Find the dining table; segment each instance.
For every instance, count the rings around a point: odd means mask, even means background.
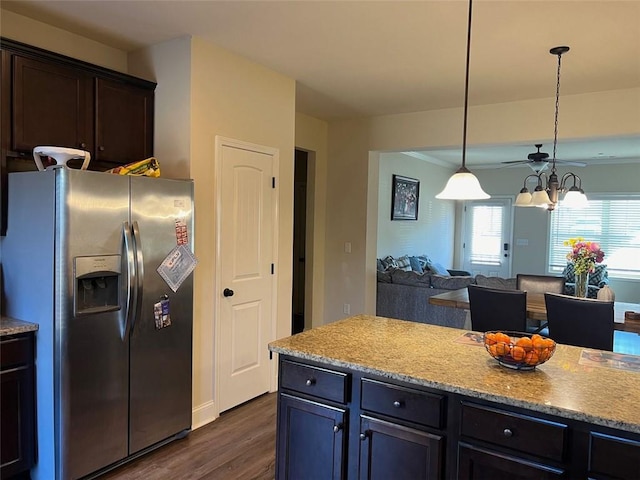
[[[616,301],[614,304],[614,327],[616,330],[632,332],[640,334],[640,320],[627,318],[626,312],[640,312],[640,304]],[[428,297],[430,304],[469,310],[470,308],[468,292],[468,288],[463,288]],[[540,293],[528,293],[526,303],[527,317],[544,323],[547,319],[547,315],[544,294]]]

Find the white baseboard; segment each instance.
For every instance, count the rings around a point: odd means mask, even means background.
[[[217,417],[216,412],[213,401],[209,401],[196,407],[192,409],[192,431],[214,421]]]

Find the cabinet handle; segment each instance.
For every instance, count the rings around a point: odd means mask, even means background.
[[[103,152],[105,149],[105,147],[103,146],[99,146],[98,149],[99,151]]]
[[[396,400],[396,401],[393,402],[393,405],[395,408],[399,408],[403,405],[402,404],[401,402]]]
[[[305,383],[307,387],[308,386],[311,386],[315,384],[315,379],[307,379]]]
[[[342,428],[342,424],[336,424],[338,425],[334,425],[333,430],[334,433],[338,433]]]
[[[365,432],[361,433],[360,433],[359,437],[361,441],[363,441],[367,439],[367,433]]]
[[[80,147],[84,149],[85,147],[86,149],[86,144],[85,142],[81,142],[80,145]]]
[[[513,436],[513,433],[511,429],[507,428],[505,428],[503,432],[504,436],[508,438]]]

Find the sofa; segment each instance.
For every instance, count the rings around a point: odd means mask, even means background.
[[[439,275],[428,272],[420,273],[395,269],[385,271],[377,271],[377,280],[376,315],[381,316],[456,328],[471,328],[466,310],[429,304],[429,300],[431,296],[467,287],[470,283],[495,288],[512,289],[516,288],[515,278],[507,279],[496,277],[486,277],[482,275],[471,276],[462,271],[463,275]]]

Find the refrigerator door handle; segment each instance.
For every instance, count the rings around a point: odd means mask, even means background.
[[[142,303],[140,300],[143,295],[144,263],[143,258],[142,245],[139,226],[137,221],[132,222],[132,228],[135,247],[136,273],[136,291],[135,314],[132,318],[131,329],[133,331],[136,320],[140,318],[142,307]]]
[[[137,275],[135,259],[135,255],[132,235],[130,226],[128,222],[123,222],[123,231],[125,251],[127,262],[127,286],[126,307],[126,311],[124,319],[123,340],[128,339],[132,324],[134,307],[137,303],[137,292],[136,288],[137,284]]]

